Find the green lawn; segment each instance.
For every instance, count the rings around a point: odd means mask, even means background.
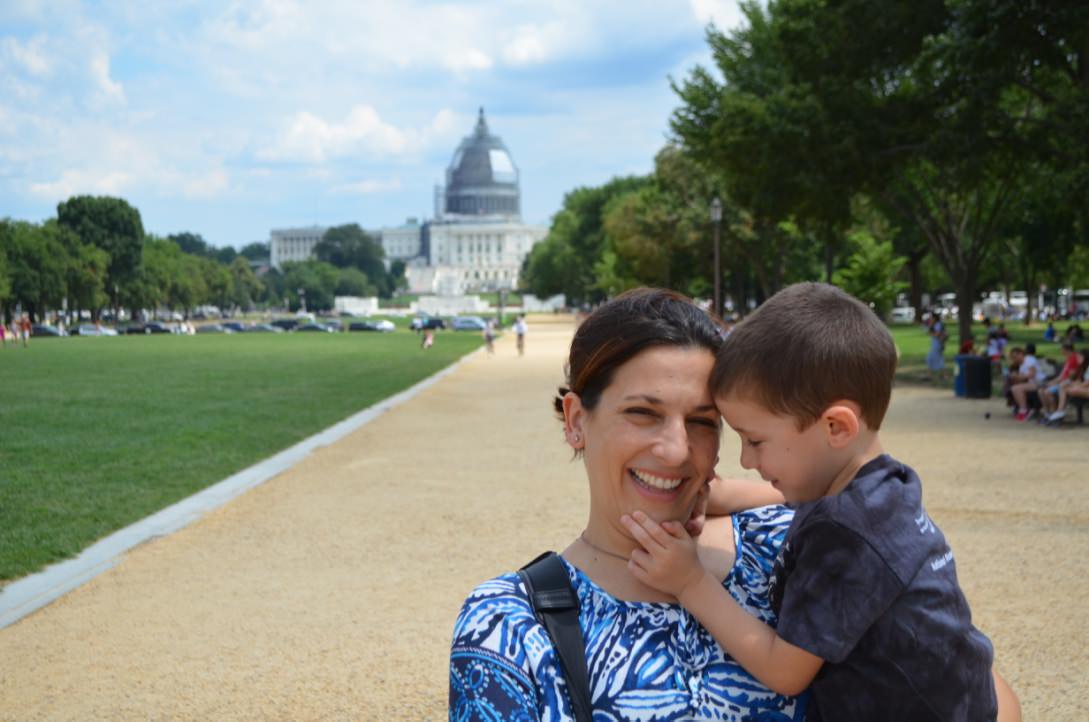
[[[401,330],[393,333],[208,335],[99,338],[33,339],[29,349],[6,346],[0,356],[0,580],[14,579],[78,552],[97,539],[142,518],[283,449],[436,372],[483,343],[479,334],[438,333],[434,349],[421,351],[417,334]]]
[[[897,381],[904,383],[916,383],[928,381],[925,357],[929,350],[930,340],[925,326],[914,324],[910,325],[894,325],[890,327],[895,342],[901,353],[897,373]],[[1060,359],[1062,355],[1059,343],[1045,342],[1043,338],[1045,324],[1036,324],[1026,328],[1021,322],[1011,322],[1005,325],[1010,338],[1009,346],[1023,346],[1031,341],[1036,344],[1039,356]],[[946,325],[951,335],[945,346],[945,358],[947,367],[951,367],[959,346],[955,320]],[[977,345],[986,343],[986,328],[979,324],[974,324],[972,329]],[[1056,327],[1060,335],[1066,330],[1066,323],[1060,323]],[[948,385],[952,385],[951,370],[946,381]]]

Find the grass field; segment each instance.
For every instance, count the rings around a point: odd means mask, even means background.
[[[401,330],[393,333],[208,335],[99,338],[33,339],[28,350],[9,346],[0,351],[0,579],[12,580],[79,552],[92,542],[232,474],[436,372],[483,343],[478,333],[440,332],[431,351],[421,351],[417,335]]]
[[[928,377],[925,358],[929,350],[930,340],[925,327],[919,324],[891,326],[891,330],[895,342],[901,353],[897,373],[897,381],[907,383],[927,382]],[[1039,356],[1061,361],[1061,344],[1043,341],[1044,324],[1037,324],[1026,328],[1021,322],[1011,322],[1006,325],[1009,336],[1009,346],[1023,346],[1029,342],[1036,343]],[[959,348],[955,320],[946,325],[950,334],[944,353],[947,368],[953,365],[953,359]],[[977,345],[986,343],[986,328],[976,323],[972,328]],[[947,371],[946,384],[952,386],[951,371]],[[1056,326],[1060,334],[1066,331],[1065,323]]]

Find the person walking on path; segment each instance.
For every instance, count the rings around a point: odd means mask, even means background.
[[[488,355],[494,355],[494,343],[495,337],[494,320],[488,319],[483,330],[483,338],[484,338]]]
[[[516,336],[518,354],[520,356],[524,355],[525,343],[525,338],[527,331],[527,326],[524,314],[519,316],[514,325],[514,329]]]

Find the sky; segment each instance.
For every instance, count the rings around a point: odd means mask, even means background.
[[[3,0],[0,4],[0,216],[36,222],[55,216],[57,203],[76,194],[121,196],[140,211],[146,231],[161,235],[189,231],[218,247],[268,240],[270,228],[357,223],[370,230],[432,215],[434,184],[441,183],[459,141],[472,131],[479,106],[484,108],[491,131],[504,140],[521,174],[523,218],[546,226],[569,190],[652,170],[654,154],[668,141],[670,115],[678,103],[668,79],[683,79],[696,64],[711,65],[704,31],[710,22],[728,30],[742,21],[736,0],[248,0],[179,0],[172,2],[79,2],[67,0]]]

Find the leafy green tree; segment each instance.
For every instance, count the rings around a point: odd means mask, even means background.
[[[239,255],[243,256],[251,261],[268,261],[270,257],[270,252],[268,242],[254,242],[246,245],[239,251]]]
[[[353,267],[340,269],[338,275],[334,291],[336,296],[349,296],[362,297],[375,295],[376,289],[363,272]]]
[[[408,288],[408,280],[406,274],[406,265],[404,261],[399,258],[391,262],[388,274],[391,282],[394,293]]]
[[[353,267],[363,272],[380,295],[387,298],[392,294],[393,285],[386,270],[384,261],[385,255],[380,240],[365,231],[357,224],[348,224],[329,228],[314,249],[314,254],[317,259],[339,268]]]
[[[232,285],[232,277],[228,268],[218,261],[208,258],[197,258],[199,273],[205,287],[205,295],[201,302],[217,306],[220,310],[230,308]]]
[[[834,283],[866,303],[882,318],[887,318],[894,305],[896,297],[907,287],[908,283],[896,279],[905,262],[904,258],[896,256],[891,241],[878,241],[869,230],[859,228],[850,233],[848,239],[853,251],[845,267],[835,272],[833,279]]]
[[[65,275],[67,262],[64,248],[56,234],[41,226],[22,221],[5,220],[0,221],[0,248],[6,259],[10,276],[10,300],[19,305],[35,319],[39,319],[46,309],[60,309],[65,290]]]
[[[844,224],[846,203],[857,191],[875,195],[913,220],[952,279],[961,307],[971,308],[979,271],[996,241],[995,229],[1010,201],[1013,182],[1024,166],[1028,141],[1019,121],[1039,106],[1011,81],[979,71],[969,74],[959,52],[964,40],[961,6],[976,0],[947,4],[942,0],[847,0],[838,3],[781,0],[764,11],[753,2],[744,6],[750,25],[727,36],[713,30],[708,35],[724,84],[700,68],[679,89],[684,104],[674,117],[674,128],[688,148],[722,168],[732,193],[758,217],[781,218],[788,211],[800,219],[836,226]],[[958,324],[962,338],[970,336],[970,314],[964,313]]]
[[[183,253],[192,255],[209,257],[213,254],[213,250],[203,238],[201,235],[189,232],[182,232],[167,236],[167,239],[177,244]]]
[[[335,290],[340,271],[331,264],[321,261],[309,260],[301,262],[285,263],[283,268],[285,293],[291,310],[298,310],[302,305],[302,295],[304,295],[306,308],[310,311],[329,310],[333,308]]]
[[[252,309],[262,293],[262,284],[251,268],[249,262],[245,256],[239,255],[234,258],[229,267],[231,278],[231,290],[230,297],[233,305],[246,310]]]
[[[105,281],[105,289],[115,309],[118,305],[120,290],[137,279],[143,249],[144,231],[139,212],[122,199],[109,197],[75,196],[58,204],[57,219],[59,224],[73,230],[84,244],[91,244],[105,251],[110,256]]]
[[[650,177],[615,178],[602,186],[594,188],[581,187],[567,193],[561,210],[555,215],[548,235],[544,241],[535,245],[527,259],[523,274],[523,285],[537,295],[566,294],[571,303],[602,300],[606,295],[598,286],[594,268],[609,247],[604,227],[604,210],[612,199],[650,184]]]

